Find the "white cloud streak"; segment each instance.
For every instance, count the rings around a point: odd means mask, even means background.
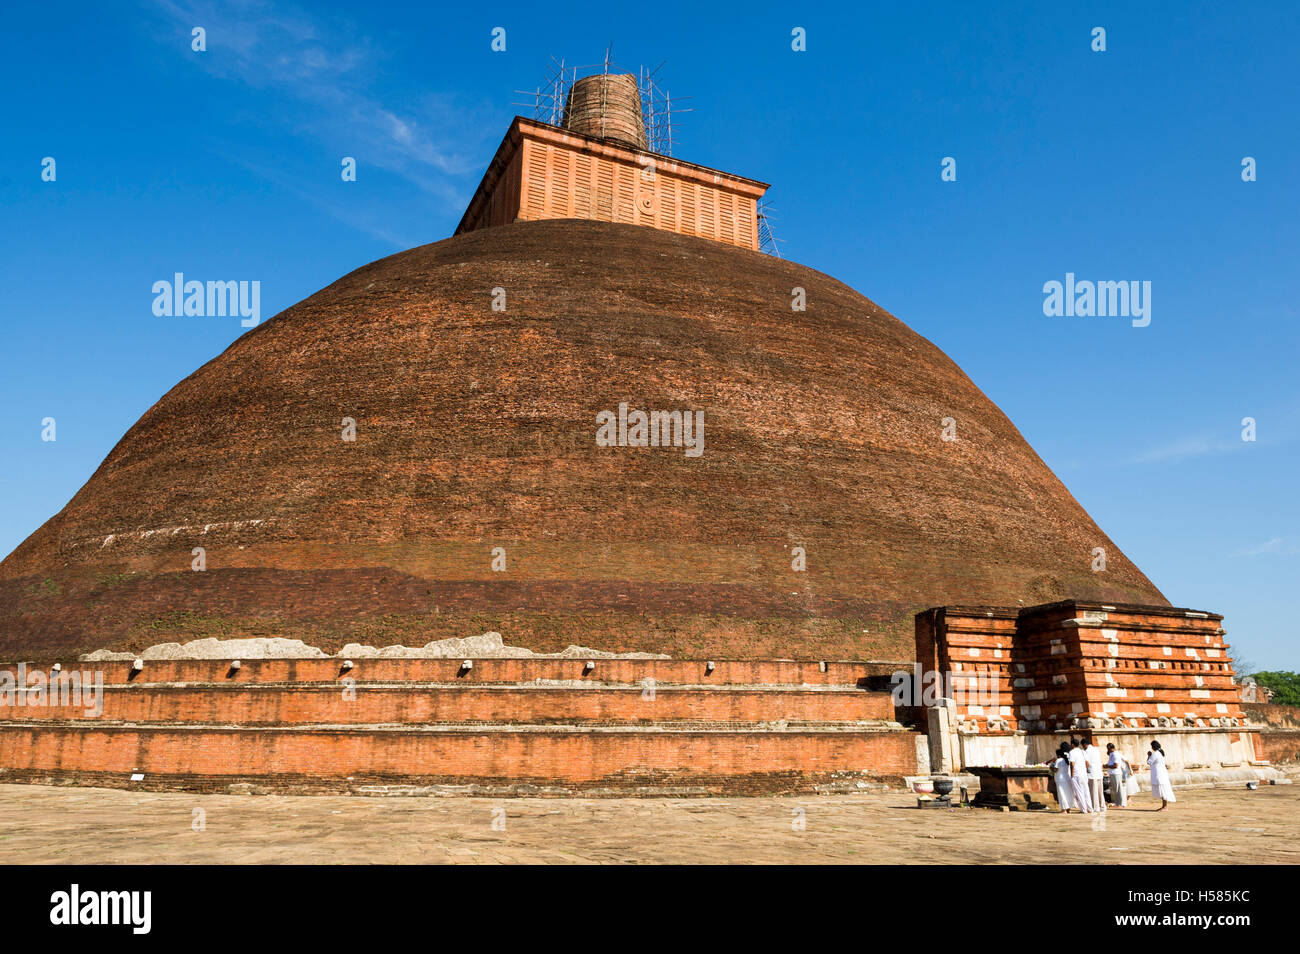
[[[1261,544],[1243,549],[1230,555],[1235,558],[1242,557],[1267,556],[1272,555],[1287,556],[1300,554],[1300,546],[1286,543],[1283,538],[1275,537]]]
[[[202,0],[154,0],[169,27],[187,36],[195,25],[207,30],[207,52],[195,55],[197,64],[210,74],[286,100],[273,113],[277,121],[289,125],[295,133],[346,149],[362,163],[397,175],[452,207],[463,204],[473,183],[462,180],[482,166],[482,125],[476,111],[457,107],[449,96],[427,95],[402,108],[388,105],[375,90],[382,72],[382,54],[350,24],[323,20],[292,5],[248,1],[216,4]],[[473,159],[451,144],[461,142],[473,151]]]
[[[1157,446],[1139,454],[1131,460],[1135,463],[1154,463],[1228,453],[1250,445],[1246,442],[1239,440],[1218,440],[1200,436],[1192,436]]]

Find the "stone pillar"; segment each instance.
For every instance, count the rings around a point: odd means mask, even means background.
[[[916,774],[919,776],[927,776],[931,774],[930,746],[928,738],[918,734],[915,736],[916,748],[916,759],[917,765]]]
[[[931,772],[937,774],[951,774],[960,768],[960,757],[956,732],[956,702],[950,698],[943,698],[936,701],[935,705],[927,708],[927,732],[929,739]]]

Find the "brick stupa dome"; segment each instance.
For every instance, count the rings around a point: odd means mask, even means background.
[[[1027,605],[1064,598],[1167,605],[1159,592],[1101,531],[997,407],[941,351],[853,289],[811,269],[734,246],[633,225],[552,219],[477,230],[368,264],[254,329],[169,391],[132,427],[75,497],[0,564],[0,659],[37,659],[101,647],[131,650],[170,639],[270,635],[300,638],[331,651],[348,641],[413,644],[496,629],[512,644],[552,652],[569,644],[707,658],[912,658],[912,613],[943,604]],[[704,412],[704,453],[692,459],[679,448],[597,447],[597,415],[624,402],[633,408]],[[940,440],[943,418],[955,419],[959,441]],[[807,548],[807,572],[790,568],[796,546]],[[806,288],[807,311],[790,309],[794,287]],[[192,549],[206,549],[207,571],[191,570]],[[1106,570],[1092,572],[1093,548],[1106,548]],[[343,418],[356,420],[355,442],[341,440]],[[505,548],[506,571],[492,570],[493,547]],[[497,287],[505,291],[505,311],[491,308]]]

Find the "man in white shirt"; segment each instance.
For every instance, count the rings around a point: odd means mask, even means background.
[[[1070,767],[1070,773],[1072,789],[1076,806],[1084,813],[1093,811],[1087,777],[1087,764],[1085,751],[1078,745],[1071,741],[1068,756]]]
[[[1085,738],[1082,742],[1086,763],[1086,769],[1092,812],[1106,812],[1106,804],[1103,787],[1103,765],[1101,751],[1098,747],[1092,744],[1090,739]]]

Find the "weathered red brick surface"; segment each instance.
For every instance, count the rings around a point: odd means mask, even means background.
[[[1300,761],[1300,728],[1285,729],[1269,727],[1259,732],[1256,738],[1256,757],[1277,764],[1294,763]]]
[[[1220,615],[1181,608],[1102,603],[1069,600],[1032,607],[940,607],[916,617],[917,659],[928,668],[949,673],[972,689],[979,685],[997,695],[996,705],[958,703],[958,716],[964,721],[993,731],[1152,726],[1166,723],[1202,727],[1230,719],[1234,725],[1244,718]]]
[[[1251,722],[1279,728],[1291,728],[1300,730],[1300,707],[1270,703],[1242,703],[1241,708],[1249,717]]]
[[[1264,726],[1257,736],[1256,751],[1259,758],[1278,763],[1292,763],[1300,761],[1300,708],[1276,704],[1258,703],[1242,703],[1241,708],[1250,721]]]
[[[618,659],[548,659],[476,659],[468,670],[459,659],[360,658],[349,669],[338,659],[243,660],[237,670],[226,660],[147,660],[137,673],[129,661],[71,664],[61,672],[14,666],[0,667],[0,673],[21,675],[28,688],[21,696],[0,699],[0,779],[135,786],[129,776],[143,772],[150,787],[218,791],[240,781],[290,791],[350,790],[369,783],[480,785],[511,795],[537,785],[587,790],[658,791],[684,786],[691,791],[747,793],[812,790],[827,784],[858,790],[858,782],[896,778],[917,771],[917,735],[895,723],[891,694],[874,687],[891,667],[871,662],[763,660],[706,660]],[[101,708],[71,694],[86,671],[105,680]]]
[[[620,658],[475,658],[468,670],[459,658],[364,657],[353,660],[349,669],[337,658],[242,659],[240,669],[230,669],[231,660],[167,659],[143,661],[143,669],[133,674],[131,661],[78,662],[71,658],[61,660],[65,670],[98,673],[106,684],[193,683],[338,683],[346,677],[361,682],[455,682],[462,684],[486,684],[565,680],[604,683],[764,686],[789,685],[854,686],[891,675],[898,668],[896,663],[858,661],[737,660],[717,659],[709,670],[709,660]],[[11,664],[0,667],[17,678],[18,666]]]
[[[32,726],[0,723],[0,776],[30,781],[43,773],[102,773],[121,777],[135,772],[160,776],[263,780],[361,777],[414,779],[594,782],[643,767],[656,772],[739,778],[751,775],[791,773],[804,776],[849,769],[887,778],[916,772],[915,735],[909,731],[853,732],[644,731],[630,728],[581,731],[548,728],[543,731],[415,729],[385,731],[365,729],[88,726],[60,724]]]
[[[1064,598],[1163,604],[1161,595],[1092,521],[1006,418],[945,354],[859,293],[811,269],[743,249],[638,226],[555,219],[480,230],[368,264],[249,332],[171,390],[133,426],[74,499],[0,564],[0,659],[39,659],[105,645],[127,649],[193,636],[285,635],[334,649],[347,641],[410,643],[495,629],[515,644],[552,651],[571,643],[708,658],[910,658],[913,612],[935,605],[1036,603]],[[676,448],[606,448],[595,444],[596,415],[625,401],[635,408],[705,412],[705,451],[693,460]],[[807,547],[808,572],[791,571],[793,546]],[[508,550],[507,572],[490,569],[493,546]],[[195,546],[207,548],[207,572],[189,570]],[[1091,572],[1092,548],[1107,548],[1107,571]],[[356,442],[339,438],[343,417],[357,420]],[[793,288],[806,288],[807,311],[791,311]],[[956,420],[958,442],[939,440],[948,417]],[[506,290],[506,312],[490,309],[496,287]]]
[[[852,689],[804,690],[788,687],[778,689],[695,689],[679,687],[556,687],[371,685],[343,686],[258,684],[222,686],[116,686],[104,692],[102,720],[147,723],[195,723],[247,725],[316,724],[537,724],[560,723],[626,724],[681,721],[734,724],[779,722],[850,722],[894,719],[894,706],[889,693]],[[55,705],[18,708],[0,707],[0,719],[63,720],[86,719],[84,705]]]

